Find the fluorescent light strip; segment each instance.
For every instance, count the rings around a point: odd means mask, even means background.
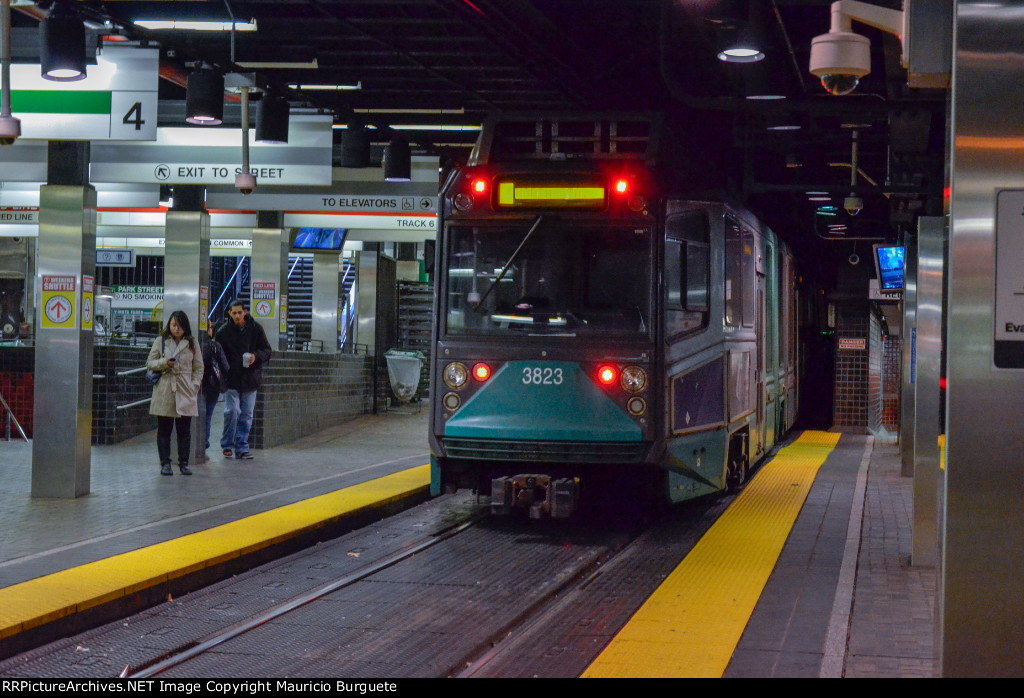
[[[354,109],[353,111],[357,113],[368,113],[389,114],[398,113],[421,114],[465,114],[465,108],[453,109],[414,108],[408,109],[381,109]]]
[[[251,62],[241,61],[236,63],[240,67],[250,69],[318,69],[318,62],[315,57],[313,60],[305,62],[298,61],[294,62],[255,61]]]
[[[150,30],[205,31],[232,31],[232,22],[214,21],[164,20],[134,20],[133,24]],[[248,22],[237,22],[233,25],[235,31],[257,31],[257,22],[253,19]]]
[[[354,84],[304,84],[290,83],[288,86],[293,89],[315,91],[313,90],[326,91],[357,90],[361,90],[361,80]]]
[[[453,125],[404,124],[400,125],[391,125],[390,128],[394,130],[416,130],[439,131],[479,131],[482,126],[476,125]]]

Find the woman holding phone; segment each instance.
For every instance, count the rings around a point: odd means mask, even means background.
[[[204,366],[202,353],[192,334],[189,319],[183,311],[177,309],[171,315],[166,328],[155,341],[148,356],[147,368],[162,374],[154,389],[149,413],[157,417],[158,423],[157,443],[162,475],[173,476],[170,451],[170,439],[172,430],[177,431],[178,463],[181,474],[192,475],[188,465],[190,453],[191,429],[191,418],[198,415],[197,395],[204,376]]]

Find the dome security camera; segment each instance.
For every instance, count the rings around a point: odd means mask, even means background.
[[[257,181],[254,175],[247,173],[240,173],[236,175],[235,186],[243,195],[250,195],[257,185]]]
[[[12,145],[21,134],[20,120],[10,116],[0,117],[0,146]]]
[[[832,95],[845,95],[851,93],[857,86],[861,77],[870,73],[870,42],[867,38],[855,33],[846,31],[831,31],[826,34],[819,35],[812,40],[809,67],[809,72],[820,78],[822,86]]]
[[[863,198],[851,195],[844,198],[844,208],[849,215],[854,216],[859,214],[863,208]]]

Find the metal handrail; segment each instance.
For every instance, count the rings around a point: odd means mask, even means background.
[[[152,397],[130,403],[115,406],[115,410],[118,411],[127,409],[138,406],[143,405],[152,401]]]
[[[21,426],[2,394],[0,394],[0,401],[7,415],[8,423],[12,419],[22,439],[28,442],[29,440],[26,435]],[[10,441],[9,429],[9,425],[6,430],[7,434],[7,440]]]
[[[122,377],[135,374],[144,372],[148,370],[148,366],[144,365],[144,366],[136,368],[130,369],[124,371],[118,372],[115,375],[119,377]]]

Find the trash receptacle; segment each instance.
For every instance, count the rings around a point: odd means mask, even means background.
[[[388,350],[385,355],[390,383],[393,393],[400,402],[407,403],[416,395],[419,384],[422,364],[424,357],[419,351]]]

